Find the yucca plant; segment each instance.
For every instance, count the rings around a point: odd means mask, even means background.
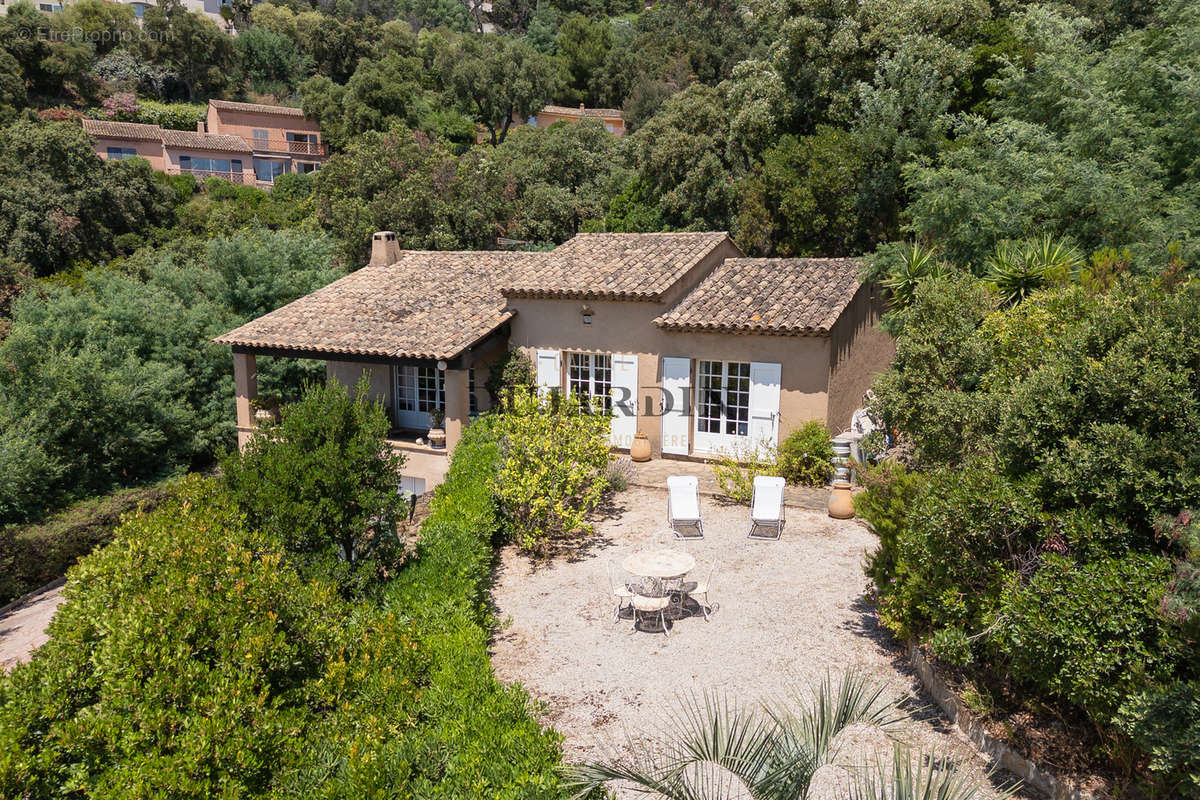
[[[940,261],[937,247],[924,245],[916,241],[905,243],[900,246],[898,262],[881,282],[889,294],[889,304],[896,309],[904,309],[913,302],[917,288],[921,282],[927,279],[941,276],[945,271],[945,265]]]
[[[1066,241],[1057,239],[1047,234],[1037,239],[1018,243],[1006,240],[999,242],[987,263],[987,280],[997,288],[1008,305],[1014,305],[1025,299],[1031,293],[1048,285],[1065,283],[1078,278],[1083,265],[1083,260],[1078,251]]]
[[[707,694],[683,702],[669,725],[673,736],[652,753],[630,743],[626,753],[611,760],[572,768],[569,776],[580,798],[611,781],[628,782],[636,791],[673,800],[713,800],[744,797],[760,800],[805,800],[818,769],[837,760],[839,735],[852,725],[870,725],[894,737],[905,717],[881,685],[862,675],[851,672],[836,678],[828,674],[814,690],[812,700],[793,713],[777,706],[760,715],[719,695]],[[867,800],[918,798],[945,800],[968,800],[974,796],[967,788],[982,789],[964,778],[928,775],[924,768],[912,766],[910,757],[897,755],[890,780],[886,771],[858,775],[857,796]],[[912,752],[899,746],[896,753]],[[910,793],[895,793],[898,786]]]
[[[977,800],[984,796],[984,786],[953,762],[947,762],[933,751],[915,752],[909,748],[898,745],[893,748],[891,764],[880,764],[876,770],[859,775],[851,787],[850,800]],[[1010,797],[1016,792],[1014,786],[994,794],[1000,800]]]

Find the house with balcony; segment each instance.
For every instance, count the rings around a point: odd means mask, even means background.
[[[862,264],[854,259],[747,259],[726,233],[580,234],[549,252],[440,252],[399,250],[393,232],[375,233],[368,265],[311,294],[214,339],[233,350],[238,438],[242,446],[256,431],[250,406],[257,393],[256,356],[298,357],[324,360],[328,378],[353,387],[363,378],[393,420],[392,445],[406,455],[405,486],[421,492],[443,480],[450,455],[473,415],[487,410],[495,400],[484,389],[490,368],[510,346],[523,350],[534,364],[539,391],[584,395],[598,400],[611,412],[611,445],[628,451],[636,434],[645,433],[657,458],[700,459],[765,442],[773,445],[808,420],[820,420],[834,433],[845,431],[875,375],[887,369],[895,349],[891,338],[877,326],[883,305],[875,287],[860,280]],[[425,442],[435,408],[445,413],[445,447]]]
[[[154,169],[170,174],[191,174],[200,179],[218,177],[237,183],[269,188],[278,176],[287,173],[308,173],[317,170],[327,158],[327,146],[322,142],[319,126],[296,108],[210,100],[205,121],[198,123],[196,132],[167,129],[155,125],[88,119],[82,121],[83,129],[94,137],[96,154],[105,159],[146,158]]]
[[[328,156],[327,146],[322,142],[320,128],[315,121],[305,117],[300,108],[219,100],[209,100],[204,128],[207,133],[240,137],[250,148],[252,153],[252,167],[257,183],[271,184],[278,175],[288,173],[308,173],[316,171]]]

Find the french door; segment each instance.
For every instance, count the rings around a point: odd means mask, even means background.
[[[611,410],[612,402],[611,392],[612,386],[612,356],[607,354],[570,353],[567,368],[568,393],[587,399],[593,399],[603,404],[603,409],[606,414]]]
[[[394,403],[396,428],[405,429],[424,430],[430,427],[430,413],[434,408],[445,408],[445,396],[444,373],[431,366],[400,366],[394,368]]]
[[[697,361],[695,420],[695,447],[697,451],[713,453],[733,450],[747,441],[750,431],[750,362]]]

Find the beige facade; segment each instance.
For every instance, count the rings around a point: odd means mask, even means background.
[[[145,157],[154,169],[169,174],[191,174],[200,179],[218,177],[238,183],[270,188],[279,174],[315,172],[327,159],[327,145],[323,142],[318,125],[294,108],[209,100],[206,121],[199,123],[197,131],[166,130],[153,125],[84,119],[82,125],[95,139],[95,152],[102,158]]]
[[[674,455],[705,456],[713,453],[696,445],[696,391],[699,361],[780,364],[779,400],[776,412],[778,440],[810,419],[823,422],[834,435],[849,428],[851,414],[856,410],[874,375],[886,369],[894,349],[889,336],[865,324],[839,330],[837,350],[832,336],[790,336],[668,331],[653,323],[670,305],[650,302],[540,299],[512,299],[511,306],[518,312],[512,323],[511,344],[522,348],[536,363],[538,352],[630,354],[637,357],[636,430],[648,436],[654,454],[663,455],[664,436],[668,439],[668,449],[685,450]],[[668,358],[688,360],[686,441],[672,433],[670,423],[664,426],[664,362]],[[558,386],[566,391],[570,358],[560,358]],[[862,313],[877,317],[878,309],[864,296]],[[585,308],[590,311],[590,324],[583,323]]]
[[[161,172],[167,172],[167,164],[163,146],[161,140],[145,140],[129,138],[105,137],[96,136],[95,141],[95,151],[101,158],[130,157],[129,151],[133,150],[133,155],[146,159],[154,170]]]
[[[601,123],[609,132],[618,137],[623,137],[625,133],[625,125],[622,112],[618,109],[587,109],[581,104],[578,109],[568,107],[552,106],[546,106],[534,116],[532,123],[539,128],[546,128],[557,122],[564,122],[575,123],[585,119],[593,119]]]
[[[893,341],[878,326],[882,303],[874,287],[860,282],[861,264],[851,259],[750,259],[723,233],[637,234],[581,234],[550,253],[446,253],[398,250],[389,231],[375,236],[371,264],[302,299],[216,339],[233,347],[240,444],[253,434],[254,353],[325,359],[327,377],[353,389],[365,376],[371,397],[386,409],[393,424],[392,445],[405,454],[404,481],[412,491],[429,489],[444,479],[450,454],[474,415],[488,410],[491,401],[485,388],[490,366],[510,347],[520,348],[532,360],[539,392],[559,391],[603,398],[614,410],[610,441],[616,450],[628,450],[636,434],[645,434],[655,457],[700,458],[780,443],[793,430],[814,419],[836,434],[846,431],[874,377],[887,368],[894,353]],[[445,448],[426,443],[436,409],[444,410]]]
[[[237,136],[244,141],[253,152],[253,162],[248,166],[260,184],[271,184],[276,170],[281,174],[315,171],[328,158],[327,146],[323,141],[319,125],[313,120],[306,118],[295,109],[220,101],[210,101],[204,125],[207,133]],[[264,110],[273,108],[281,109],[276,111]]]

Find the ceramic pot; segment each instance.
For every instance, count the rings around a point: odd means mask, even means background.
[[[446,434],[444,429],[440,428],[431,428],[428,433],[428,437],[431,445],[434,447],[444,447],[446,443]]]
[[[835,481],[832,488],[828,504],[828,513],[830,517],[841,519],[849,519],[854,517],[853,501],[849,481]]]
[[[651,460],[651,449],[648,437],[645,433],[636,433],[630,449],[630,457],[633,462],[646,462]]]

